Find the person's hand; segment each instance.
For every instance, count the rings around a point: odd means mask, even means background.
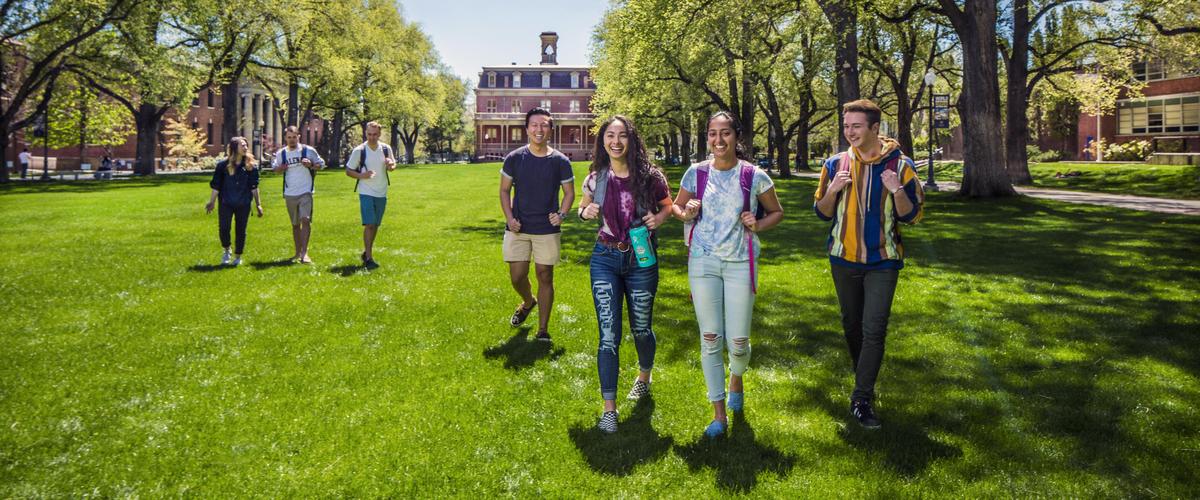
[[[593,202],[585,207],[582,213],[582,218],[589,220],[596,218],[599,214],[600,210],[600,206],[596,203]]]
[[[654,214],[647,214],[642,219],[646,227],[650,230],[655,230],[658,226],[658,217]]]
[[[748,211],[746,211],[741,213],[741,221],[744,226],[748,229],[753,232],[757,232],[757,220],[754,214]]]
[[[683,219],[686,221],[691,221],[697,217],[701,208],[701,201],[697,199],[692,199],[687,202],[684,209]]]
[[[556,212],[549,214],[548,218],[550,223],[554,226],[560,226],[562,223],[562,216]]]
[[[847,170],[839,170],[834,176],[827,188],[827,193],[836,193],[841,191],[848,185],[850,184],[851,180],[850,172]]]
[[[306,158],[302,158],[301,161],[304,167],[308,168],[312,168],[312,162],[310,159]]]
[[[257,215],[259,218],[263,217],[263,208],[261,204],[257,204],[256,207]]]
[[[390,158],[386,158],[385,160],[385,164],[389,171],[394,170],[395,170],[396,166],[396,162],[394,159]]]
[[[521,228],[521,223],[517,218],[513,217],[508,220],[507,225],[509,231],[516,232],[520,232]]]
[[[893,194],[902,188],[902,185],[896,172],[889,170],[885,170],[881,175],[881,179],[886,189]]]
[[[214,208],[214,203],[215,202],[211,201],[207,203],[206,202],[205,207],[206,215],[211,213]]]
[[[366,173],[366,178],[368,179],[372,179],[376,176],[376,172],[373,170],[367,170]]]

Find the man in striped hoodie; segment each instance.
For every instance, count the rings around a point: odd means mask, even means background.
[[[825,161],[815,196],[814,210],[820,219],[832,222],[828,250],[835,290],[840,304],[842,323],[855,373],[855,387],[851,397],[850,413],[866,428],[873,429],[881,425],[873,409],[875,384],[882,362],[888,320],[899,273],[903,266],[903,248],[898,223],[913,224],[921,219],[924,196],[913,162],[901,152],[899,142],[879,136],[881,109],[870,100],[858,100],[843,105],[844,124],[843,132],[851,147]]]

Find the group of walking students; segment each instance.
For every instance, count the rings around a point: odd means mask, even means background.
[[[210,183],[211,194],[205,209],[210,214],[219,198],[219,239],[224,250],[221,265],[239,266],[245,248],[246,232],[252,200],[258,217],[264,216],[258,190],[259,173],[255,159],[249,154],[247,140],[241,136],[230,139],[224,159],[218,161]],[[295,253],[290,261],[311,265],[308,248],[312,222],[316,172],[327,165],[314,148],[299,143],[300,131],[295,125],[285,128],[286,145],[275,154],[272,163],[272,170],[283,175],[283,195],[291,223]],[[355,178],[363,228],[364,250],[360,256],[363,266],[371,270],[378,267],[371,251],[387,204],[387,193],[390,182],[388,172],[396,168],[395,158],[389,145],[379,142],[382,126],[373,121],[366,124],[366,140],[351,152],[345,168],[346,175]],[[231,227],[236,227],[234,245],[231,251]]]
[[[653,165],[632,121],[620,115],[605,120],[598,130],[590,173],[582,184],[582,198],[576,216],[600,224],[590,260],[591,285],[599,332],[597,363],[603,410],[596,427],[607,434],[617,432],[619,351],[623,335],[622,316],[626,313],[640,368],[626,399],[636,401],[650,394],[656,347],[652,312],[659,280],[658,231],[670,216],[684,222],[684,241],[688,249],[688,279],[699,331],[701,365],[714,415],[703,434],[715,438],[729,431],[728,412],[742,412],[746,406],[745,375],[751,359],[750,335],[761,251],[758,234],[781,223],[783,211],[770,176],[749,162],[740,141],[743,130],[735,115],[721,110],[708,118],[706,135],[711,159],[690,166],[672,200],[666,175]],[[882,362],[888,317],[904,255],[898,223],[915,223],[921,218],[924,195],[912,160],[904,156],[897,141],[879,136],[881,108],[866,99],[843,105],[843,133],[850,147],[824,162],[814,204],[816,216],[831,223],[828,256],[855,378],[849,412],[863,427],[878,428],[881,424],[873,409],[875,383]],[[537,108],[525,114],[528,145],[509,153],[501,170],[500,201],[507,223],[502,256],[509,265],[512,284],[522,301],[509,319],[512,326],[522,325],[533,310],[538,309],[537,340],[550,341],[548,327],[554,299],[553,268],[559,262],[561,226],[574,203],[574,178],[568,158],[548,146],[553,120],[548,110]],[[535,299],[528,279],[530,260],[535,266],[538,288]],[[725,353],[730,358],[727,384]]]
[[[779,224],[784,214],[770,176],[749,162],[740,141],[743,131],[737,117],[723,110],[709,117],[706,135],[711,158],[689,167],[673,199],[665,173],[653,165],[632,121],[617,115],[600,124],[589,174],[582,184],[582,199],[574,216],[599,225],[590,261],[591,285],[599,332],[597,363],[603,410],[596,427],[605,433],[616,433],[620,346],[623,335],[622,317],[626,313],[640,368],[626,399],[635,401],[650,395],[656,347],[652,312],[659,281],[658,232],[669,217],[682,220],[688,255],[688,279],[699,331],[701,366],[714,415],[703,434],[715,438],[729,431],[728,412],[742,412],[746,406],[745,375],[751,360],[750,335],[761,251],[758,234]],[[859,100],[843,105],[843,132],[850,147],[824,161],[813,205],[816,217],[831,223],[827,251],[855,381],[850,398],[850,414],[865,428],[881,427],[873,408],[875,383],[881,366],[892,299],[904,261],[899,223],[913,224],[921,219],[924,196],[914,165],[896,141],[879,135],[881,109],[869,100]],[[574,206],[574,175],[568,157],[549,146],[554,122],[548,109],[534,108],[524,116],[528,144],[506,155],[501,171],[499,199],[506,223],[501,254],[509,266],[511,284],[522,300],[509,319],[513,328],[522,325],[534,309],[538,310],[537,340],[550,342],[549,325],[554,298],[553,272],[560,258],[561,226]],[[208,210],[220,198],[220,232],[224,263],[240,264],[252,198],[259,217],[258,174],[244,138],[236,137],[214,173]],[[372,121],[367,127],[367,140],[350,154],[345,172],[357,180],[364,233],[363,266],[376,267],[371,250],[386,205],[387,173],[396,163],[387,145],[379,143],[380,126]],[[286,129],[287,145],[274,156],[273,170],[284,175],[284,196],[293,227],[296,262],[311,263],[308,253],[314,172],[326,165],[312,148],[299,144],[296,127]],[[236,221],[236,246],[230,255],[230,220]],[[532,261],[538,285],[536,298],[528,276]]]

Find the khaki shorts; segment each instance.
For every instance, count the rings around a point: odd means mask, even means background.
[[[311,192],[295,196],[285,196],[285,201],[290,219],[293,226],[299,225],[302,219],[307,219],[311,221],[312,217],[313,201]]]
[[[503,241],[503,257],[506,262],[528,262],[532,260],[535,264],[552,266],[558,264],[560,259],[561,239],[561,233],[538,235],[511,232],[506,230]]]

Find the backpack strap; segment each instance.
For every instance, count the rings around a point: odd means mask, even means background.
[[[596,183],[592,201],[602,208],[606,197],[608,181],[610,172],[609,168],[600,169],[596,174]]]
[[[740,176],[740,185],[743,196],[743,212],[749,212],[751,205],[751,197],[753,180],[755,172],[755,166],[743,162],[741,166]],[[754,251],[753,238],[753,232],[743,229],[746,234],[749,255],[750,277],[752,293],[757,295],[757,285],[755,277],[756,263],[756,256]],[[755,218],[762,218],[757,213]]]
[[[361,173],[366,167],[366,151],[367,147],[365,142],[359,146],[360,150],[360,162],[355,172]],[[357,192],[358,187],[361,179],[356,178],[355,186],[354,190]]]
[[[696,188],[695,199],[702,200],[704,192],[706,188],[708,180],[710,161],[705,161],[698,165],[696,171]],[[702,208],[700,214],[690,222],[690,227],[687,228],[687,236],[686,243],[689,249],[689,258],[690,256],[690,246],[692,241],[695,228],[702,215]]]
[[[385,160],[392,157],[390,149],[386,144],[382,144],[382,149]],[[387,185],[390,186],[390,175],[387,168],[385,166],[384,170],[385,174],[385,178],[387,179]]]
[[[312,169],[306,168],[310,175],[312,181],[310,184],[310,193],[315,192],[315,173]],[[301,144],[299,146],[302,160],[304,159],[308,159],[308,146]]]

